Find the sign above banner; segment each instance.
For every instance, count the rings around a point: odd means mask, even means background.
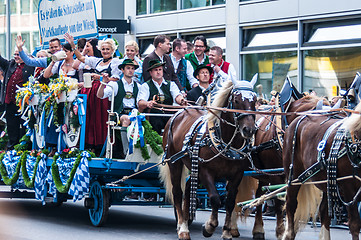
[[[97,20],[98,24],[98,32],[101,33],[119,34],[123,34],[130,30],[130,22],[129,22],[126,20],[113,20],[103,19],[99,19]]]
[[[64,39],[63,35],[68,32],[76,39],[79,38],[97,37],[98,33],[95,4],[93,0],[39,0],[38,17],[40,33],[42,40],[42,44],[47,45],[52,38]]]

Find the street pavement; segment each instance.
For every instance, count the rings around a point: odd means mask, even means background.
[[[42,206],[40,201],[32,200],[8,199],[0,199],[0,240],[79,240],[83,239],[90,240],[99,240],[104,239],[108,240],[119,239],[135,240],[142,239],[150,240],[155,239],[173,240],[177,239],[173,207],[143,206],[112,206],[109,211],[108,221],[101,227],[93,227],[90,222],[87,209],[83,205],[83,201],[75,203],[70,201],[59,207],[46,205]],[[205,239],[201,233],[201,226],[209,218],[210,211],[197,211],[196,219],[190,227],[190,230],[192,239]],[[236,239],[253,239],[251,234],[254,218],[250,216],[245,223],[239,222],[239,226],[241,237]],[[312,228],[308,225],[296,239],[303,239],[307,240],[318,239],[318,234],[321,228]],[[265,220],[266,239],[276,239],[275,234],[275,220]],[[347,229],[332,229],[331,232],[332,239],[352,239]],[[223,224],[225,214],[220,212],[219,216],[220,224],[213,236],[207,239],[221,239],[221,227]]]

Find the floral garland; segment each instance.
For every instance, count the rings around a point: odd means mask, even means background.
[[[157,155],[159,155],[163,153],[163,149],[158,145],[162,144],[162,139],[157,132],[153,130],[151,124],[146,120],[142,122],[142,126],[144,127],[144,137],[146,141],[146,143],[150,145],[150,146]],[[142,156],[145,160],[151,159],[148,151],[147,145],[140,147],[140,140],[138,140],[136,145],[135,146],[136,148],[140,148]]]
[[[27,151],[24,152],[23,151],[21,157],[17,165],[15,172],[11,178],[8,177],[8,174],[5,166],[2,161],[6,153],[2,153],[0,156],[0,173],[2,177],[3,181],[6,185],[11,185],[15,184],[18,179],[20,172],[21,162],[24,161],[24,157],[26,161]]]

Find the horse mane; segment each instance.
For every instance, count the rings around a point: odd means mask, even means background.
[[[228,100],[229,93],[230,93],[233,88],[233,84],[231,80],[228,80],[223,83],[221,88],[220,89],[216,94],[214,100],[211,104],[211,106],[216,107],[224,107]],[[219,116],[221,111],[216,110],[212,110],[213,114],[209,112],[207,117],[209,121],[213,121],[217,119],[218,118],[214,115],[215,113],[218,117]]]
[[[352,113],[350,117],[349,117],[345,120],[344,125],[349,131],[357,132],[361,130],[361,123],[360,119],[361,107],[361,103],[359,103],[354,110],[360,113]]]
[[[330,104],[325,98],[311,95],[307,95],[296,101],[293,101],[290,106],[289,111],[297,111],[295,110],[302,107],[304,109],[308,109],[310,110],[314,108],[312,107],[316,107],[317,103],[319,100],[323,100],[323,105],[325,106],[329,106]],[[311,106],[307,108],[307,105],[309,105]]]

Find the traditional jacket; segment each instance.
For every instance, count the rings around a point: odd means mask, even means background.
[[[163,92],[165,100],[161,103],[168,105],[172,105],[173,103],[173,98],[171,94],[170,89],[171,82],[166,80],[167,84],[162,84],[161,87],[160,87]],[[156,94],[159,98],[159,92],[152,80],[149,80],[145,83],[148,84],[150,93],[148,100],[149,101],[153,100],[153,98]],[[157,112],[162,112],[161,110],[153,109],[151,109],[150,112],[154,112],[159,113]]]
[[[190,61],[191,64],[194,70],[200,65],[198,62],[198,60],[194,52],[193,52],[189,54],[187,54],[185,55],[185,59]],[[209,64],[209,59],[207,55],[205,55],[205,58],[203,64]]]
[[[228,70],[230,65],[230,63],[225,61],[222,58],[222,60],[218,65],[224,73],[228,74]],[[213,82],[214,78],[213,80],[214,76],[214,70],[210,76],[210,80],[209,81],[210,83]],[[211,64],[207,64],[207,66],[211,66]]]

